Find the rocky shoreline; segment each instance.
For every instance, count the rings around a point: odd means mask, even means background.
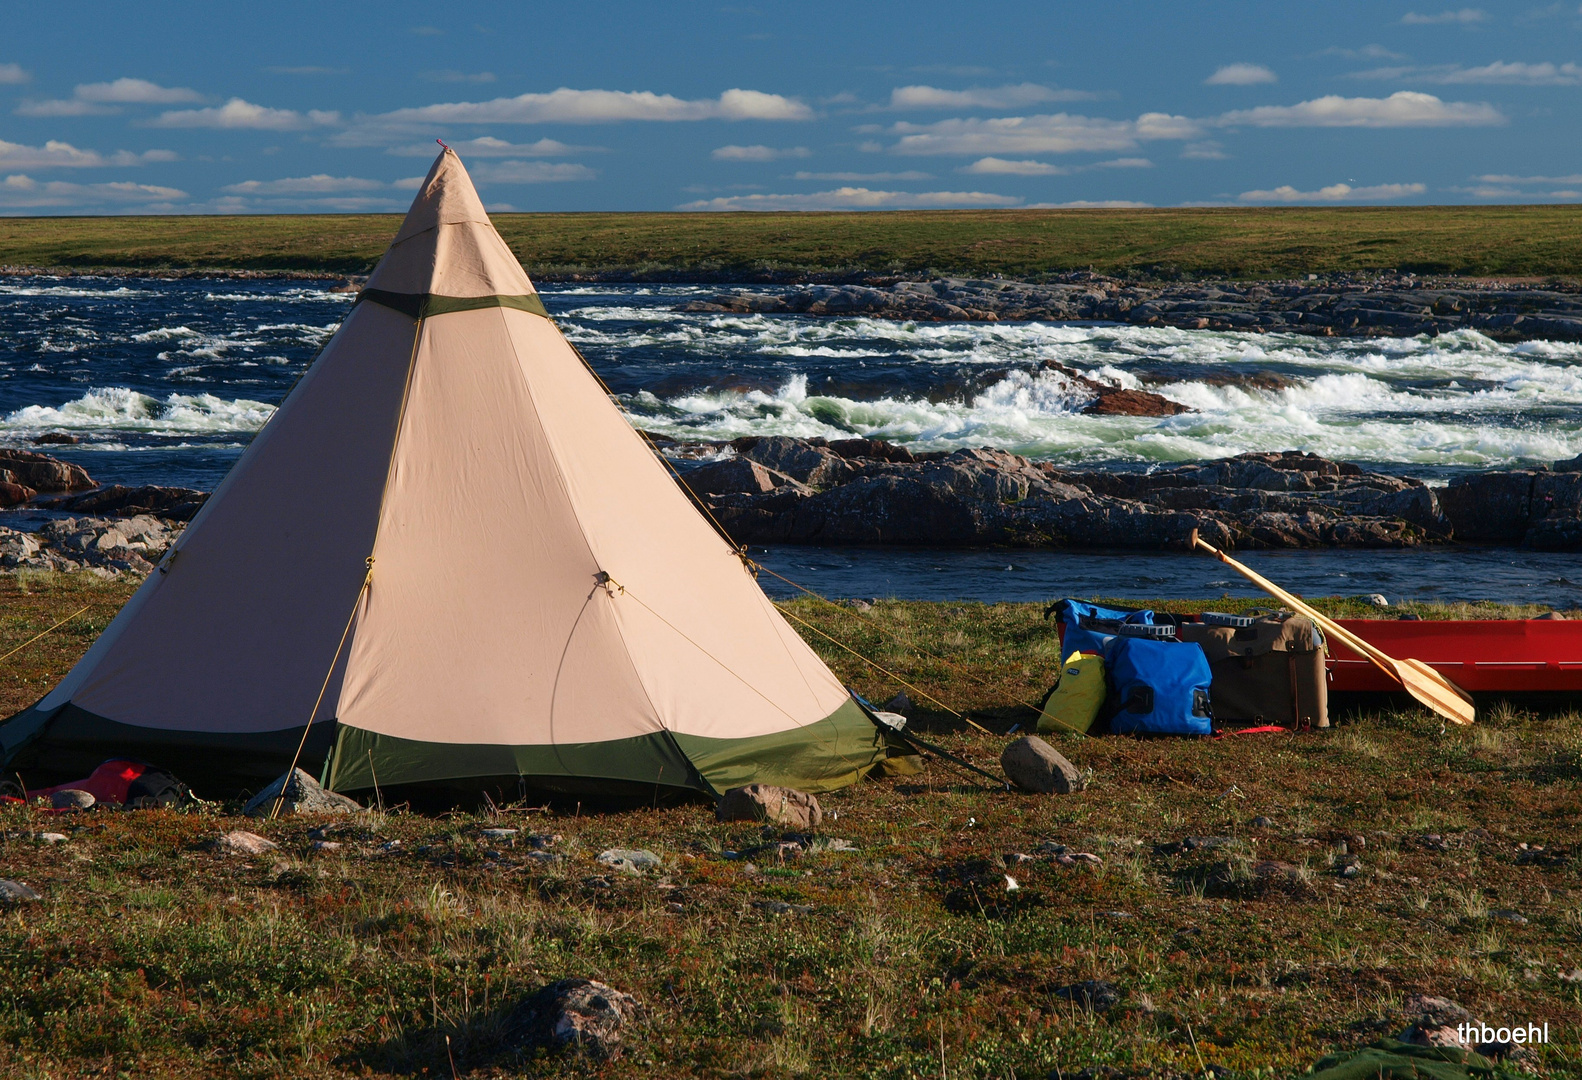
[[[1141,472],[1073,471],[990,448],[920,453],[883,441],[748,437],[728,443],[682,443],[651,434],[647,436],[681,467],[685,490],[739,543],[1113,550],[1182,550],[1192,529],[1224,549],[1323,548],[1414,548],[1460,541],[1556,551],[1582,551],[1582,457],[1545,467],[1466,475],[1440,488],[1295,451],[1250,454]],[[0,571],[34,570],[142,575],[151,572],[208,495],[186,488],[97,486],[81,468],[36,452],[0,449],[0,506],[52,513],[29,529],[8,527],[0,514]]]
[[[878,440],[802,440],[783,437],[747,438],[726,444],[684,446],[655,438],[675,457],[709,450],[723,458],[683,472],[686,487],[737,542],[1097,549],[1183,549],[1192,529],[1221,548],[1410,548],[1456,541],[1521,545],[1542,550],[1582,550],[1582,458],[1545,468],[1469,475],[1437,490],[1420,480],[1385,475],[1295,451],[1252,454],[1143,472],[1076,472],[990,448],[916,454]]]
[[[1009,320],[1102,321],[1186,329],[1294,333],[1318,336],[1415,336],[1471,329],[1500,341],[1543,340],[1582,341],[1582,293],[1575,288],[1413,277],[1342,277],[1305,281],[1249,282],[1140,283],[1077,272],[1043,283],[955,278],[875,284],[814,285],[772,294],[738,290],[681,305],[681,311],[704,313],[760,313],[930,321],[996,321]]]

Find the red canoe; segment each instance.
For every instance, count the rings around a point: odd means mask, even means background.
[[[1542,620],[1338,620],[1340,625],[1396,659],[1414,658],[1426,663],[1468,692],[1582,692],[1582,621]],[[1337,641],[1329,641],[1331,691],[1382,692],[1400,689],[1371,663]]]

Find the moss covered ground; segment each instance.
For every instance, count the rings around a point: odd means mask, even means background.
[[[1582,714],[1492,708],[1474,729],[1448,731],[1422,711],[1371,710],[1316,734],[1195,740],[1054,739],[1092,779],[1086,792],[1058,798],[1009,794],[934,762],[917,776],[872,780],[825,798],[824,844],[784,862],[774,852],[781,833],[715,822],[708,806],[523,805],[434,816],[387,808],[354,821],[336,851],[314,851],[308,819],[248,822],[228,803],[187,810],[53,816],[25,808],[0,811],[0,874],[38,888],[45,900],[0,911],[0,1074],[9,1077],[675,1076],[798,1077],[1295,1076],[1324,1053],[1400,1030],[1411,994],[1450,996],[1490,1022],[1549,1021],[1554,1041],[1520,1066],[1540,1077],[1582,1077],[1582,982],[1564,978],[1582,965]],[[869,611],[838,610],[807,600],[790,609],[998,732],[1027,719],[1057,660],[1053,629],[1036,605],[880,603]],[[79,656],[133,586],[79,575],[0,577],[0,653],[88,604],[88,613],[0,662],[0,706],[8,712],[36,700]],[[510,1006],[543,982],[575,974],[600,979],[636,995],[645,1008],[627,1055],[607,1065],[523,1057],[506,1044]],[[934,740],[992,771],[1003,743],[937,710],[913,721]],[[885,698],[895,686],[815,634],[835,671],[867,694]],[[216,855],[206,842],[233,828],[251,828],[281,845],[262,857]],[[609,872],[593,859],[607,847],[649,848],[664,867],[640,876]],[[480,832],[501,825],[559,837],[555,864]],[[1063,990],[1092,979],[1110,983],[1120,996],[1107,1010]],[[1050,843],[1099,857],[1066,867],[1040,850]],[[1185,837],[1228,838],[1185,850]]]
[[[619,213],[496,214],[493,221],[531,274],[545,280],[589,273],[620,279],[734,280],[879,275],[998,275],[1020,279],[1085,268],[1108,274],[1273,278],[1394,270],[1433,274],[1575,278],[1582,270],[1582,208],[1554,206],[1029,210],[755,214]],[[397,215],[320,215],[0,218],[0,265],[106,271],[171,270],[366,273],[381,255],[400,224]]]

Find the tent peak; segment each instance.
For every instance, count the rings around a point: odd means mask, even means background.
[[[446,145],[431,165],[389,250],[366,283],[370,290],[412,297],[434,296],[468,298],[499,296],[522,297],[536,292],[520,264],[495,229],[458,154]]]
[[[443,225],[467,222],[489,223],[489,219],[469,175],[455,151],[441,143],[442,148],[424,179],[394,242],[398,244],[420,233]]]

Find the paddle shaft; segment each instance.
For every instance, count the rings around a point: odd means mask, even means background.
[[[1369,660],[1393,680],[1400,681],[1389,657],[1304,602],[1199,538],[1194,538],[1195,544],[1231,566],[1271,595],[1289,605],[1299,613],[1309,618],[1330,636],[1340,641],[1357,654]]]
[[[1400,662],[1347,630],[1300,600],[1204,541],[1193,530],[1190,544],[1212,554],[1269,593],[1312,621],[1329,635],[1367,659],[1421,702],[1457,724],[1472,723],[1471,698],[1441,674],[1419,661]],[[1416,684],[1420,681],[1426,681],[1455,695],[1460,700],[1452,705],[1433,701],[1432,693]],[[1454,706],[1464,702],[1467,707],[1467,716],[1458,715]],[[1402,670],[1410,671],[1410,679]]]

